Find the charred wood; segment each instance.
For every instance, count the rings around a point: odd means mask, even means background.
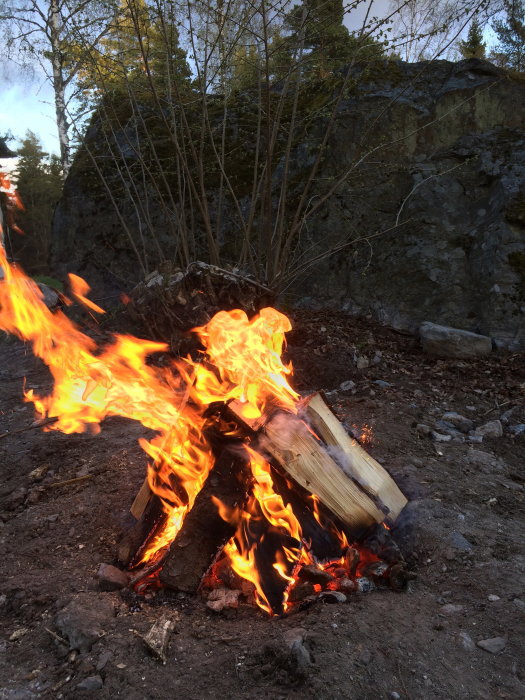
[[[196,592],[204,576],[217,557],[225,543],[235,534],[236,526],[224,520],[212,499],[217,499],[229,509],[242,508],[248,497],[250,478],[247,456],[241,452],[224,450],[218,458],[196,499],[190,512],[186,515],[182,527],[172,543],[166,556],[160,576],[161,582],[171,588],[186,592]]]

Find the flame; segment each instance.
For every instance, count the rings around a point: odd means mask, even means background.
[[[80,277],[69,272],[68,277],[72,293],[75,298],[82,304],[88,308],[100,314],[104,314],[106,312],[102,308],[90,300],[85,296],[90,290],[90,286]]]
[[[0,285],[0,328],[32,344],[34,353],[48,365],[54,380],[52,394],[41,396],[30,390],[25,393],[26,400],[33,403],[40,417],[57,418],[47,429],[69,433],[100,430],[100,424],[107,416],[120,416],[136,420],[159,434],[152,441],[140,440],[141,446],[152,460],[148,468],[148,479],[151,490],[161,498],[167,516],[165,528],[149,543],[141,561],[148,561],[175,537],[214,463],[212,451],[202,431],[206,421],[200,408],[216,400],[242,399],[247,415],[259,415],[269,400],[292,409],[297,396],[285,378],[292,371],[282,363],[280,354],[290,322],[284,315],[273,309],[264,309],[251,321],[243,311],[220,312],[206,325],[196,330],[205,348],[206,357],[219,368],[212,372],[205,364],[192,362],[189,358],[170,369],[160,369],[147,363],[150,355],[167,350],[166,344],[115,334],[112,343],[101,349],[61,311],[50,311],[45,304],[39,287],[18,268],[7,261],[5,250],[0,246],[0,265],[5,273]],[[283,527],[288,515],[282,514],[270,492],[271,479],[262,467],[257,467],[257,490],[266,513],[274,519],[278,527]],[[98,314],[104,311],[86,297],[90,287],[79,277],[69,275],[73,297]]]
[[[275,408],[297,413],[298,397],[287,380],[292,370],[281,359],[285,334],[291,327],[289,319],[274,308],[265,308],[251,320],[242,310],[220,311],[205,325],[194,329],[204,347],[198,362],[188,357],[161,369],[150,362],[151,355],[168,350],[166,344],[124,335],[114,335],[110,343],[100,347],[60,310],[52,311],[46,307],[40,287],[16,266],[9,263],[4,249],[0,244],[0,267],[5,275],[0,281],[0,328],[32,344],[34,353],[48,366],[54,381],[51,393],[40,396],[30,389],[25,392],[25,400],[33,403],[40,417],[56,419],[44,429],[70,433],[100,430],[100,424],[107,416],[119,416],[138,421],[145,427],[156,432],[154,439],[138,441],[150,460],[147,471],[149,486],[161,501],[165,514],[163,525],[147,543],[134,564],[150,562],[160,567],[162,553],[173,542],[216,460],[205,433],[209,419],[205,410],[214,402],[238,401],[243,418],[256,419]],[[307,563],[326,568],[345,565],[349,544],[344,533],[324,519],[316,496],[312,496],[311,510],[320,525],[333,531],[341,547],[341,558],[320,564],[315,562],[293,509],[275,489],[270,463],[245,444],[252,476],[251,492],[244,507],[232,509],[213,499],[222,518],[236,526],[236,534],[224,549],[236,573],[253,584],[258,605],[270,614],[288,610],[288,594],[296,582],[298,569]],[[103,309],[86,297],[91,289],[81,277],[69,275],[72,297],[92,312],[104,313]],[[270,578],[277,594],[269,593],[263,577]],[[274,558],[261,568],[261,559],[269,555]],[[367,560],[365,556],[357,569],[358,576]]]
[[[4,193],[7,197],[7,217],[10,227],[21,235],[23,232],[17,225],[14,220],[14,212],[16,209],[20,210],[24,210],[23,204],[13,184],[8,176],[4,173],[0,172],[0,192]],[[0,246],[2,245],[3,235],[3,229],[0,221]]]
[[[259,606],[272,615],[274,611],[262,586],[260,570],[256,562],[258,547],[264,536],[260,537],[260,533],[255,531],[254,522],[264,520],[266,524],[284,533],[297,542],[297,547],[284,545],[275,551],[275,559],[272,566],[285,583],[285,588],[289,588],[295,581],[293,573],[304,558],[303,549],[300,545],[302,538],[301,526],[290,505],[286,505],[280,495],[275,492],[269,463],[260,455],[245,445],[250,458],[250,466],[253,479],[253,488],[251,496],[245,509],[230,510],[215,498],[221,517],[237,526],[237,533],[224,548],[235,573],[254,584],[256,591],[256,600]],[[286,609],[286,594],[282,605]]]
[[[199,368],[196,384],[196,398],[203,403],[210,403],[215,400],[240,399],[245,405],[245,418],[255,418],[261,416],[270,398],[282,407],[295,412],[298,395],[289,385],[286,376],[292,373],[291,367],[285,365],[281,358],[284,342],[284,333],[291,329],[290,320],[274,308],[264,308],[251,321],[243,310],[222,311],[217,313],[207,325],[196,329],[210,362],[218,369],[219,378],[203,366]]]

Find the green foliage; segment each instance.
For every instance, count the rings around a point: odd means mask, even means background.
[[[180,47],[177,23],[172,3],[150,4],[142,0],[120,0],[119,7],[107,31],[98,44],[95,51],[90,50],[88,57],[81,58],[82,66],[79,72],[78,84],[84,97],[84,105],[95,103],[103,97],[109,96],[121,100],[133,92],[134,96],[151,100],[151,82],[164,96],[173,90],[175,84],[179,89],[190,84],[190,71],[184,50]]]
[[[16,222],[24,234],[11,236],[12,256],[21,262],[23,267],[30,273],[44,272],[47,268],[51,226],[54,209],[62,191],[62,172],[59,160],[55,155],[48,159],[38,138],[33,132],[28,131],[19,151],[18,171],[16,186],[24,208],[16,214]]]
[[[374,60],[384,56],[384,45],[368,36],[361,37],[350,33],[343,23],[344,9],[342,0],[304,0],[290,11],[285,20],[285,26],[291,32],[290,49],[295,57],[303,51],[303,59],[307,72],[323,77],[333,71],[343,67],[353,60]]]
[[[514,70],[521,72],[525,71],[525,8],[522,0],[505,0],[504,4],[506,15],[505,20],[498,20],[494,22],[493,27],[498,39],[498,44],[495,50],[491,55],[491,59],[499,65]]]
[[[463,58],[478,58],[480,59],[485,58],[485,53],[486,45],[483,41],[483,32],[477,19],[474,17],[470,25],[466,41],[460,41],[458,45],[459,50]]]
[[[44,284],[54,290],[63,293],[64,291],[64,286],[61,281],[47,275],[34,275],[33,278],[35,282]]]

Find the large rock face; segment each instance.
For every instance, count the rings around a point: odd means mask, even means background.
[[[348,176],[322,208],[304,226],[304,247],[312,256],[331,245],[341,251],[310,268],[308,276],[298,281],[292,291],[306,304],[328,305],[354,313],[371,313],[387,324],[415,331],[424,320],[487,335],[502,347],[525,350],[525,78],[513,77],[486,62],[473,59],[457,63],[443,62],[411,64],[391,62],[367,71],[341,106],[328,153],[318,178],[319,192],[346,171]],[[134,282],[143,276],[117,217],[108,202],[94,201],[73,170],[55,220],[55,263],[86,275],[95,287],[94,273],[116,280],[115,287]]]

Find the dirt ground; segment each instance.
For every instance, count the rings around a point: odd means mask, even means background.
[[[102,592],[94,575],[101,562],[113,563],[117,536],[128,520],[128,510],[145,472],[145,457],[136,440],[147,432],[139,425],[116,419],[107,420],[99,436],[63,434],[36,429],[14,432],[33,423],[32,407],[22,402],[23,382],[43,393],[50,385],[49,375],[20,341],[0,338],[0,433],[13,433],[0,439],[0,563],[0,699],[100,697],[133,700],[165,698],[245,698],[394,699],[525,698],[525,466],[525,434],[515,427],[525,423],[525,357],[500,353],[477,361],[437,360],[424,355],[415,339],[371,323],[326,312],[293,312],[294,325],[287,353],[295,367],[295,386],[302,391],[322,389],[349,430],[370,426],[373,438],[367,449],[388,468],[410,501],[393,533],[417,575],[406,592],[376,591],[352,595],[346,604],[319,604],[283,619],[271,619],[247,604],[225,615],[212,613],[199,597],[163,592],[146,601],[127,591]],[[446,411],[455,411],[478,425],[501,419],[504,435],[473,443],[461,437],[439,443],[427,433]],[[165,666],[150,655],[141,637],[162,614],[176,620]],[[310,662],[299,666],[284,641],[286,634],[300,627]],[[69,627],[91,631],[91,643],[64,644],[60,632],[69,613]],[[478,646],[478,641],[499,638],[493,653]],[[355,381],[355,389],[341,391],[341,382]]]

